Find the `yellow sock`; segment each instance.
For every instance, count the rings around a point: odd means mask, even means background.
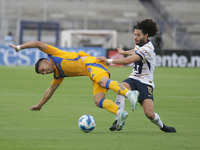
[[[120,83],[116,81],[112,80],[108,80],[106,84],[106,88],[109,89],[114,90],[112,91],[116,92],[121,95],[126,96],[126,94],[129,90]]]
[[[103,108],[112,113],[117,114],[117,112],[119,108],[112,100],[107,99],[103,98],[99,103],[99,107],[102,108]]]

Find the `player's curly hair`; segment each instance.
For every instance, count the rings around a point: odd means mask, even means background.
[[[151,19],[146,19],[140,22],[138,21],[136,25],[133,26],[133,30],[137,29],[142,30],[143,34],[148,34],[148,37],[152,37],[155,36],[158,30],[158,28],[156,22],[155,22]]]

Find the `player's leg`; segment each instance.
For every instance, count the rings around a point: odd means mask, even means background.
[[[113,91],[118,93],[119,94],[127,97],[130,102],[132,107],[132,111],[135,111],[137,105],[137,101],[139,94],[139,92],[135,90],[133,91],[131,91],[125,87],[120,83],[117,81],[111,80],[107,77],[105,76],[98,81],[99,85],[103,87],[104,88],[113,90]]]
[[[125,105],[125,96],[121,95],[118,94],[115,101],[116,105],[117,105],[122,109],[124,109]],[[121,84],[130,91],[132,91],[130,85],[126,82],[122,82]]]
[[[115,100],[115,104],[122,109],[124,109],[125,105],[125,96],[121,95],[118,94]],[[115,120],[111,127],[110,128],[109,127],[110,131],[114,131],[118,129],[116,128],[117,126],[117,114],[115,117]],[[131,90],[131,89],[128,83],[126,82],[122,82],[122,85],[128,89]]]
[[[117,130],[120,130],[123,126],[125,123],[126,118],[128,117],[128,113],[124,110],[119,108],[112,100],[108,99],[105,98],[105,94],[107,90],[108,89],[102,88],[102,87],[97,84],[99,83],[93,82],[93,89],[94,99],[96,106],[97,106],[101,108],[105,109],[110,112],[115,114],[116,116],[117,114],[118,119],[117,126]]]
[[[85,60],[85,64],[87,67],[87,69],[88,75],[93,82],[93,90],[94,100],[97,107],[103,108],[107,110],[112,113],[117,114],[117,112],[119,109],[117,105],[111,100],[105,98],[105,94],[107,90],[99,85],[98,83],[101,78],[106,77],[109,79],[109,76],[108,69],[105,63],[101,64],[99,64],[95,57],[90,57]]]
[[[137,102],[137,100],[139,93],[138,91],[130,91],[126,88],[122,86],[119,82],[112,80],[110,80],[110,74],[107,72],[109,71],[107,66],[105,62],[99,61],[94,57],[87,57],[89,58],[85,59],[84,64],[86,67],[88,76],[89,76],[91,80],[99,84],[101,87],[113,90],[114,91],[121,95],[126,96],[130,102],[132,106],[132,107],[133,112],[136,108]]]
[[[94,101],[97,107],[99,107],[105,109],[110,112],[116,115],[117,115],[118,110],[120,109],[112,100],[108,99],[105,98],[105,93],[103,92],[98,92],[100,93],[96,93],[94,96]]]
[[[121,95],[118,94],[115,100],[115,104],[122,109],[126,108],[125,107],[125,96]],[[116,117],[116,119],[117,119],[117,118]]]
[[[146,116],[150,121],[158,126],[159,126],[159,127],[162,131],[169,132],[176,132],[176,130],[172,127],[165,126],[162,122],[158,114],[154,112],[154,108],[153,93],[153,88],[151,86],[138,82],[137,84],[136,82],[138,90],[142,94],[139,97],[138,101],[139,101],[143,108],[144,112]]]
[[[115,103],[119,108],[124,109],[125,103],[125,96],[121,95],[117,95],[115,102]],[[114,131],[117,130],[117,125],[118,117],[116,114],[115,119],[115,120],[111,127],[109,129],[110,131]]]
[[[166,126],[167,125],[164,125],[160,118],[158,114],[154,112],[154,101],[153,103],[152,99],[144,99],[141,104],[144,110],[144,112],[147,118],[151,120],[150,121],[158,126],[162,131],[167,132],[176,132],[175,128]]]

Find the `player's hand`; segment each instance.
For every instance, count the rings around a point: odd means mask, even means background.
[[[17,50],[17,46],[12,44],[9,44],[9,46],[14,48],[17,53],[19,50]]]
[[[30,111],[40,111],[42,107],[38,105],[33,105],[35,106],[30,107]]]
[[[124,54],[124,50],[121,48],[117,48],[118,52],[123,55]]]
[[[103,61],[107,63],[107,58],[103,57],[105,56],[99,56],[101,57],[96,57],[96,59],[100,60],[98,61]]]

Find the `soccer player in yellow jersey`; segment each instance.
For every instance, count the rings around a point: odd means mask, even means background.
[[[46,91],[44,95],[38,104],[31,107],[30,108],[31,111],[39,111],[42,107],[51,97],[55,91],[63,81],[64,77],[83,76],[89,76],[93,83],[93,89],[94,101],[97,107],[103,108],[110,112],[116,114],[118,119],[117,126],[117,130],[121,130],[124,124],[127,117],[128,117],[128,113],[124,110],[119,108],[112,100],[105,98],[105,94],[108,89],[110,89],[128,98],[131,103],[133,112],[136,108],[139,91],[130,91],[118,82],[110,79],[109,71],[107,66],[105,62],[97,60],[96,57],[93,57],[88,54],[84,52],[79,52],[79,53],[63,51],[57,48],[39,41],[32,41],[21,45],[15,46],[17,45],[8,45],[11,47],[15,48],[16,52],[17,52],[23,49],[30,48],[37,48],[43,52],[47,54],[50,59],[43,58],[39,59],[35,65],[35,69],[37,73],[45,75],[47,74],[54,73],[53,80],[50,86]]]

